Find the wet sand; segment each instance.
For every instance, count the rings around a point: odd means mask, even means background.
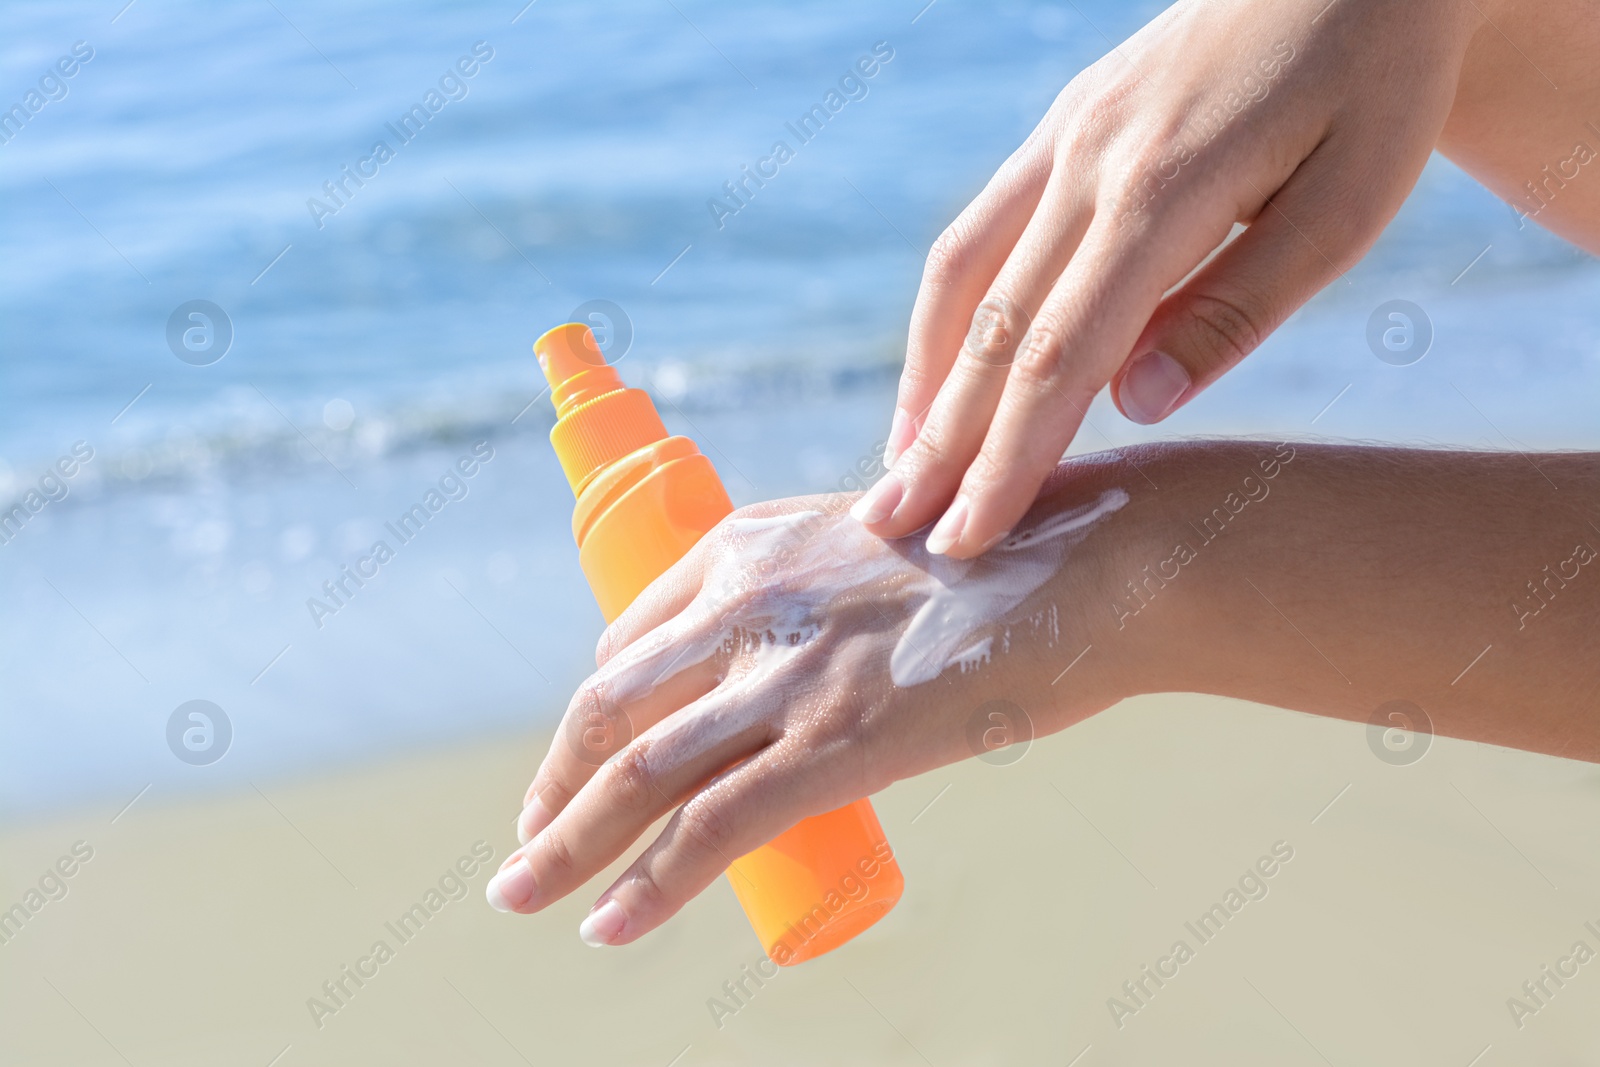
[[[1572,956],[1575,942],[1600,952],[1600,767],[1443,740],[1411,766],[1386,765],[1368,747],[1365,728],[1215,698],[1171,695],[1133,700],[1064,733],[1035,743],[1010,766],[972,761],[895,785],[875,800],[908,881],[897,911],[847,948],[756,984],[763,957],[724,882],[694,901],[672,924],[620,951],[584,947],[575,928],[604,881],[532,918],[494,914],[483,902],[485,852],[491,869],[513,844],[512,818],[546,737],[526,736],[194,799],[156,791],[0,833],[0,908],[37,901],[36,912],[0,946],[0,1063],[297,1066],[303,1064],[1593,1064],[1600,1057],[1600,962]],[[1577,970],[1558,987],[1540,968]],[[346,994],[336,1003],[322,987],[343,979]]]

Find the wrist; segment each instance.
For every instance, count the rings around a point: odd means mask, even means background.
[[[1128,493],[1128,504],[1107,523],[1094,578],[1082,604],[1091,637],[1117,699],[1150,692],[1216,691],[1218,675],[1230,672],[1232,642],[1216,616],[1215,606],[1226,599],[1224,587],[1242,584],[1243,565],[1274,532],[1267,517],[1291,479],[1297,451],[1287,442],[1215,442],[1172,443],[1118,453],[1118,482]]]
[[[1101,519],[1065,555],[1049,589],[1052,635],[1028,659],[1027,688],[1046,695],[1057,716],[1058,729],[1131,696],[1176,688],[1176,663],[1163,650],[1175,625],[1169,597],[1161,597],[1163,578],[1147,578],[1172,551],[1175,525],[1182,522],[1197,472],[1213,461],[1191,444],[1168,444],[1114,449],[1065,459],[1046,483],[1029,519],[1088,508],[1103,500],[1123,501]],[[1157,591],[1142,603],[1134,593],[1147,589]]]

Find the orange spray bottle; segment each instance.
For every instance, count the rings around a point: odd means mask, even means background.
[[[731,502],[710,461],[689,438],[669,435],[646,392],[625,387],[615,369],[606,364],[588,325],[570,322],[547,331],[533,345],[558,414],[550,439],[577,499],[572,525],[582,567],[608,623],[615,619],[651,581],[664,572],[733,509]],[[805,820],[732,864],[728,877],[768,956],[779,965],[797,964],[838,947],[885,915],[902,895],[903,878],[870,802],[865,799]]]

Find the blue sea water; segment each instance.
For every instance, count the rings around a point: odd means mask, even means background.
[[[1159,10],[1149,2],[756,4],[651,0],[612,4],[155,4],[9,4],[0,14],[0,107],[22,101],[79,41],[93,54],[0,150],[0,502],[20,498],[81,441],[94,455],[0,552],[0,811],[16,813],[160,789],[198,789],[548,723],[587,670],[601,622],[577,570],[567,522],[571,497],[543,439],[552,420],[529,345],[544,328],[603,301],[626,378],[654,392],[672,428],[699,438],[740,501],[832,488],[884,432],[910,307],[927,247],[1036,122],[1065,83]],[[1127,425],[1101,397],[1076,449],[1183,434],[1297,435],[1501,448],[1596,447],[1600,432],[1600,272],[1592,260],[1526,222],[1439,158],[1369,258],[1295,317],[1241,368],[1155,432]],[[306,605],[480,443],[494,451],[445,508],[334,615],[315,619]],[[1424,307],[1435,335],[1426,358],[1402,368],[1375,359],[1365,339],[1373,309],[1396,298]],[[174,760],[165,731],[174,708],[195,698],[223,707],[234,732],[226,757],[202,768]],[[205,367],[177,358],[168,319],[194,299],[220,306],[233,333],[226,355]],[[816,137],[802,144],[788,128],[875,48],[888,58]],[[795,152],[735,215],[707,207],[781,139]],[[409,140],[393,127],[432,90],[439,107]]]

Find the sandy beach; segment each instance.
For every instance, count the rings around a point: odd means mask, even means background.
[[[1037,444],[1070,423],[1070,456],[1175,441],[1345,443],[1505,452],[1534,505],[1445,511],[1453,538],[1366,571],[1417,602],[1383,601],[1350,621],[1409,665],[1445,607],[1512,544],[1501,517],[1538,529],[1526,569],[1480,586],[1500,615],[1423,681],[1487,714],[1551,711],[1532,683],[1593,676],[1596,568],[1582,562],[1600,517],[1537,453],[1600,449],[1600,261],[1554,231],[1576,204],[1600,204],[1600,96],[1582,47],[1571,78],[1544,55],[1585,40],[1552,19],[1569,5],[1278,4],[1220,5],[1143,30],[1167,3],[668,3],[164,4],[61,0],[0,6],[0,200],[0,652],[0,1067],[195,1067],[855,1065],[1473,1067],[1600,1066],[1600,766],[1436,738],[1419,760],[1385,758],[1356,706],[1350,723],[1201,695],[1141,696],[1031,746],[898,782],[873,800],[907,882],[899,907],[842,950],[775,972],[724,879],[635,945],[595,951],[576,935],[589,907],[631,856],[536,917],[493,912],[484,883],[514,846],[518,805],[605,625],[573,540],[574,490],[550,440],[558,409],[532,345],[557,323],[587,322],[616,372],[711,461],[735,505],[867,487],[887,450],[905,364],[957,351],[920,291],[928,262],[989,270],[940,234],[992,241],[1042,204],[1015,267],[1059,266],[1006,297],[1063,347],[1061,400],[1027,401],[1029,360],[997,358],[981,392],[1043,421],[996,430],[984,405],[949,407],[986,440]],[[1176,411],[1146,423],[1105,388],[1119,345],[1129,361],[1190,353]],[[1282,610],[1267,584],[1244,614],[1210,612],[1217,637],[1274,613],[1321,653],[1341,640],[1336,587]],[[1291,537],[1294,576],[1341,576],[1333,550],[1356,539],[1310,523]],[[996,175],[1040,176],[1061,180],[959,221]],[[1511,73],[1451,92],[1469,35]],[[1201,243],[1243,219],[1270,223],[1197,274]],[[1430,158],[1419,121],[1451,102],[1514,110],[1455,117]],[[1214,323],[1154,297],[1184,277],[1219,303]],[[1060,595],[1049,622],[1081,609],[1099,643],[1124,613]],[[1371,500],[1437,503],[1435,490],[1400,493],[1379,472]],[[1129,494],[1169,492],[1130,451]],[[1545,642],[1522,659],[1499,630],[1524,624]],[[1283,647],[1237,637],[1231,646],[1265,666]],[[1574,718],[1600,713],[1600,694],[1573,681]],[[1379,552],[1405,539],[1394,522],[1359,536]],[[1504,149],[1462,149],[1470,133],[1514,134]],[[1192,33],[1158,62],[1152,34]],[[949,651],[983,659],[986,633]]]
[[[7,831],[0,838],[0,901],[43,901],[0,947],[0,1062],[20,1064],[675,1064],[877,1064],[1592,1063],[1599,1054],[1600,964],[1572,957],[1577,941],[1600,950],[1600,769],[1581,764],[1438,739],[1417,764],[1389,766],[1369,750],[1364,728],[1216,698],[1172,695],[1133,700],[1032,747],[1010,766],[968,762],[898,784],[875,799],[909,883],[900,907],[847,949],[772,976],[727,884],[719,882],[665,928],[627,949],[592,951],[574,933],[602,880],[535,918],[494,914],[481,899],[486,872],[511,848],[514,810],[547,737],[525,736],[193,799],[151,793]],[[1542,979],[1548,991],[1535,1011],[1514,1013],[1507,1001]],[[1555,986],[1543,967],[1577,973]]]

